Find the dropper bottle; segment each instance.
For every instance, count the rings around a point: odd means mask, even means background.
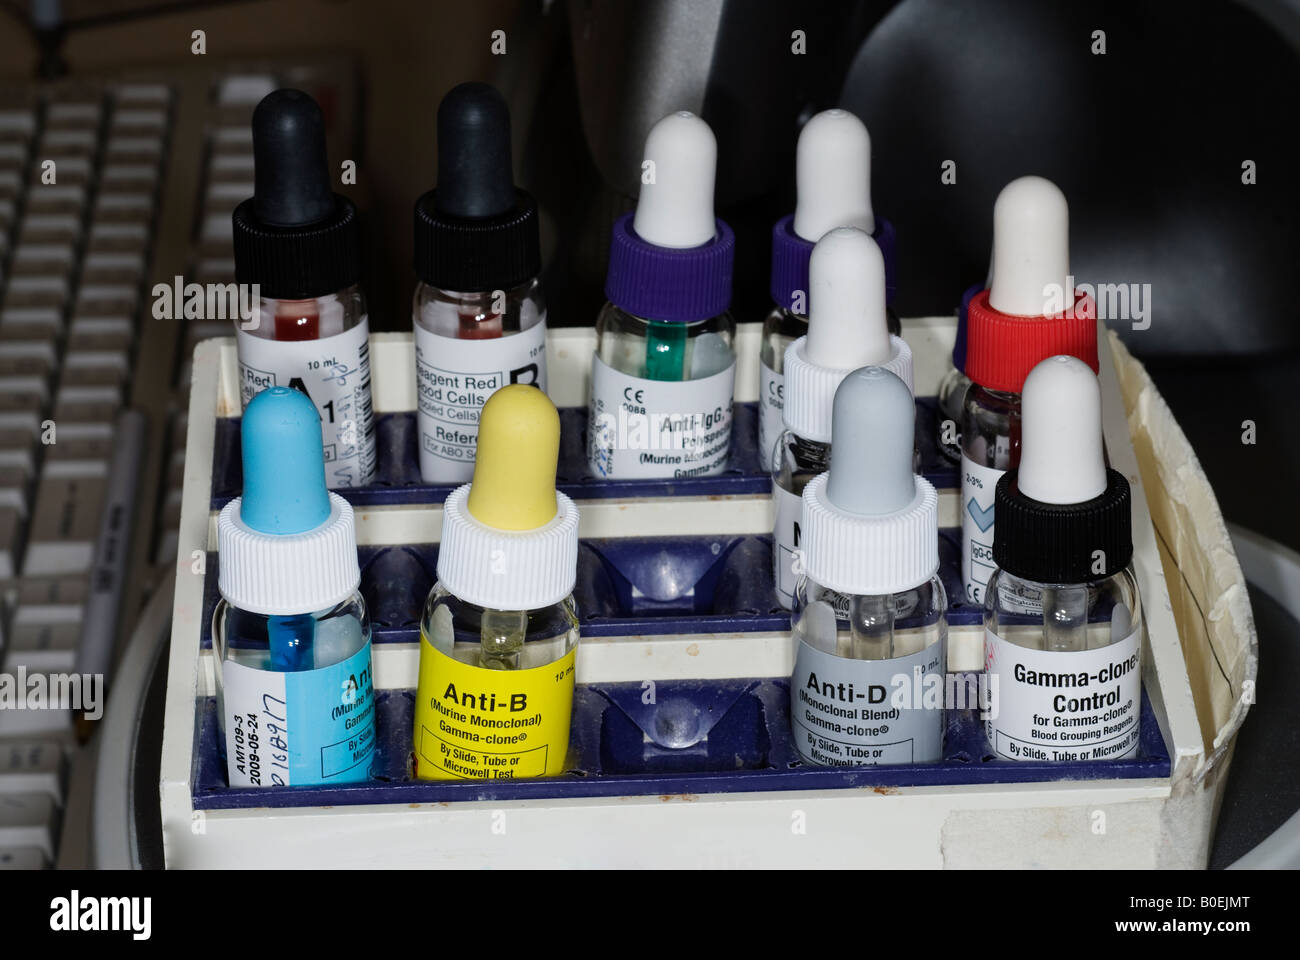
[[[807,332],[810,295],[809,264],[814,244],[834,227],[851,226],[869,233],[880,249],[885,263],[887,315],[890,334],[900,334],[900,320],[891,307],[895,291],[895,232],[891,223],[873,212],[870,187],[871,140],[863,122],[851,112],[837,108],[816,113],[801,129],[796,148],[796,179],[797,197],[795,211],[778,221],[773,227],[770,291],[775,306],[764,321],[760,351],[759,452],[765,463],[775,440],[782,430],[782,407],[784,400],[784,355],[789,344]]]
[[[312,402],[299,390],[272,386],[253,397],[244,413],[241,433],[244,493],[221,509],[217,524],[220,599],[212,618],[222,738],[232,788],[355,782],[367,779],[375,742],[370,623],[360,592],[353,512],[348,502],[326,490],[321,424]]]
[[[941,380],[936,395],[939,411],[937,445],[940,452],[945,458],[954,463],[960,462],[962,447],[960,429],[966,395],[972,383],[965,373],[968,314],[970,300],[992,284],[991,269],[985,283],[971,286],[963,294],[957,312],[957,327],[948,371]]]
[[[541,267],[538,208],[534,198],[513,183],[509,112],[503,96],[489,84],[468,81],[451,89],[438,108],[438,185],[416,201],[414,223],[414,263],[419,280],[413,302],[421,479],[430,484],[462,484],[472,476],[480,413],[492,392],[510,383],[530,384],[546,390],[546,309],[539,277]]]
[[[806,762],[824,765],[877,764],[932,762],[942,759],[944,719],[942,684],[946,664],[947,598],[938,573],[938,497],[931,483],[912,472],[915,410],[911,391],[894,373],[876,366],[849,373],[836,390],[833,407],[834,456],[829,471],[810,481],[803,491],[803,573],[796,588],[792,617],[796,662],[791,681],[791,713],[796,749]]]
[[[833,406],[838,385],[851,371],[864,366],[881,366],[899,377],[912,390],[912,353],[903,339],[888,332],[885,310],[885,269],[881,250],[865,232],[853,227],[839,227],[825,234],[813,248],[809,263],[810,311],[805,334],[788,346],[783,365],[788,389],[782,412],[784,429],[774,445],[771,464],[775,520],[773,538],[775,583],[781,604],[789,609],[796,584],[795,551],[799,548],[802,495],[806,483],[830,466]]]
[[[324,115],[309,94],[285,88],[268,94],[255,108],[252,123],[256,192],[233,211],[233,244],[237,283],[257,286],[258,316],[235,319],[241,400],[245,409],[255,394],[269,386],[290,386],[303,392],[316,406],[328,459],[327,484],[333,489],[367,485],[374,480],[376,453],[370,383],[367,304],[359,281],[361,273],[359,224],[356,209],[348,199],[333,192],[326,152]]]
[[[574,597],[578,546],[578,511],[572,500],[555,490],[560,427],[557,409],[542,391],[516,383],[493,393],[482,410],[473,481],[455,490],[445,503],[436,581],[423,610],[414,731],[416,775],[425,779],[507,779],[556,775],[563,772],[568,741],[579,625]]]
[[[1100,386],[1090,367],[1072,356],[1054,356],[1038,364],[1024,381],[1021,464],[1001,477],[996,489],[997,529],[993,552],[998,568],[990,579],[984,607],[986,668],[998,708],[985,719],[988,741],[996,755],[1009,759],[1070,761],[1119,759],[1136,755],[1140,730],[1141,603],[1132,567],[1131,498],[1128,481],[1104,462]]]
[[[717,144],[709,125],[690,112],[677,112],[655,123],[646,140],[639,198],[635,212],[623,216],[614,224],[606,286],[608,300],[597,319],[588,426],[588,463],[593,476],[610,479],[696,477],[725,471],[729,460],[735,371],[734,322],[729,311],[735,239],[731,228],[713,214]]]
[[[1012,180],[1000,193],[994,206],[992,286],[969,301],[965,373],[973,383],[965,395],[961,426],[962,448],[961,464],[962,576],[967,601],[983,604],[985,585],[994,568],[994,496],[998,478],[1020,461],[1020,392],[1026,376],[1040,361],[1057,354],[1076,356],[1097,370],[1096,308],[1092,300],[1074,289],[1068,258],[1068,208],[1065,196],[1053,183],[1035,175]]]

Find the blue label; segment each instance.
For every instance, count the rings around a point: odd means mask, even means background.
[[[368,640],[352,657],[329,667],[285,674],[286,711],[288,726],[290,784],[311,784],[361,781],[367,779],[375,744],[374,725],[375,706],[371,669],[371,645]]]
[[[367,779],[374,748],[374,696],[371,669],[371,646],[368,640],[353,656],[332,666],[297,672],[267,671],[229,660],[222,665],[228,774],[231,787],[289,786],[355,782]]]

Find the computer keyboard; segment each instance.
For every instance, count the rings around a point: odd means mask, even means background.
[[[100,674],[110,683],[115,651],[156,579],[156,569],[175,564],[184,464],[189,361],[198,340],[231,334],[230,320],[160,318],[150,308],[155,283],[234,281],[230,211],[254,191],[250,115],[261,96],[280,85],[305,88],[325,107],[331,141],[351,137],[358,100],[354,66],[345,58],[320,57],[295,63],[186,64],[132,77],[80,77],[50,85],[0,83],[0,673],[16,679],[38,675]],[[0,870],[45,867],[70,861],[63,838],[76,833],[82,850],[90,796],[78,796],[76,769],[90,764],[81,745],[104,706],[81,703],[82,709],[0,709]]]

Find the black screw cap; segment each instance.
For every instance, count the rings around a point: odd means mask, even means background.
[[[539,275],[541,266],[537,203],[533,197],[513,184],[509,115],[505,100],[495,88],[480,82],[466,82],[449,91],[440,104],[437,121],[439,167],[437,187],[418,198],[414,213],[414,264],[417,275],[426,283],[447,291],[476,292],[510,288]]]

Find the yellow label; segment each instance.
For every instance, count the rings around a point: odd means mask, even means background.
[[[556,661],[541,667],[512,671],[493,670],[462,663],[437,650],[422,636],[414,728],[416,775],[422,779],[498,780],[558,775],[563,772],[569,740],[574,684],[575,649]]]

